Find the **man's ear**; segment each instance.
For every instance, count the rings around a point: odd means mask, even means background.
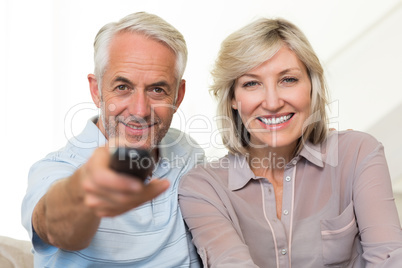
[[[88,80],[90,89],[91,96],[93,101],[98,108],[100,108],[101,100],[101,96],[99,91],[98,82],[95,76],[96,75],[90,74],[87,76]]]
[[[175,104],[175,111],[173,112],[176,112],[183,100],[185,93],[186,85],[186,81],[183,79],[182,79],[178,88],[177,96]]]

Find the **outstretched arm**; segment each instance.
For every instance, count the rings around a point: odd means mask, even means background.
[[[71,176],[60,180],[53,184],[33,209],[32,222],[34,230],[43,241],[54,246],[68,250],[79,250],[87,247],[91,241],[96,232],[102,217],[111,217],[119,215],[154,198],[167,189],[170,184],[165,180],[154,180],[145,185],[139,180],[115,172],[109,168],[109,154],[108,147],[97,149],[88,161]]]

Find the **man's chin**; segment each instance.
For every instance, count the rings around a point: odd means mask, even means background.
[[[129,138],[119,138],[117,143],[115,144],[118,145],[120,147],[126,147],[137,148],[151,151],[153,149],[156,147],[156,144],[148,140],[143,140],[135,138],[131,139]]]
[[[118,129],[114,131],[114,137],[111,137],[109,143],[113,142],[112,146],[138,148],[150,151],[156,148],[161,139],[160,138],[161,133],[166,134],[167,131],[162,131],[153,127],[153,131],[148,133],[145,137],[141,135],[133,135],[133,133],[129,133],[125,128],[122,129]]]

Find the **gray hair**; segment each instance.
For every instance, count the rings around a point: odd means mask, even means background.
[[[315,144],[322,142],[327,136],[328,130],[328,117],[326,113],[327,97],[327,90],[323,68],[311,45],[301,30],[291,23],[283,19],[267,19],[263,18],[249,24],[228,36],[223,42],[212,72],[213,83],[210,90],[218,100],[217,108],[218,124],[223,142],[230,152],[246,154],[249,143],[250,135],[243,124],[237,111],[231,107],[231,102],[234,97],[234,84],[237,78],[271,58],[283,45],[288,46],[304,64],[308,72],[312,86],[310,115],[308,122],[304,122],[304,131],[296,149],[296,153],[300,151],[304,142],[308,140]]]
[[[178,30],[161,18],[155,15],[144,12],[139,12],[128,15],[117,22],[108,23],[99,30],[94,42],[94,58],[95,68],[94,73],[98,82],[98,86],[100,90],[103,76],[107,68],[109,57],[109,50],[110,42],[117,33],[122,32],[127,32],[140,33],[164,44],[174,52],[176,56],[176,75],[177,83],[179,83],[184,73],[187,61],[187,47],[183,36]]]

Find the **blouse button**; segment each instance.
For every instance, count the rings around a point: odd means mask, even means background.
[[[282,249],[281,252],[282,255],[286,255],[287,254],[287,250],[286,249]]]
[[[285,210],[283,211],[284,215],[288,215],[289,211],[288,213],[288,210]]]
[[[292,164],[295,165],[297,164],[297,160],[292,160]]]
[[[291,181],[291,177],[289,176],[288,176],[284,179],[288,182]]]

